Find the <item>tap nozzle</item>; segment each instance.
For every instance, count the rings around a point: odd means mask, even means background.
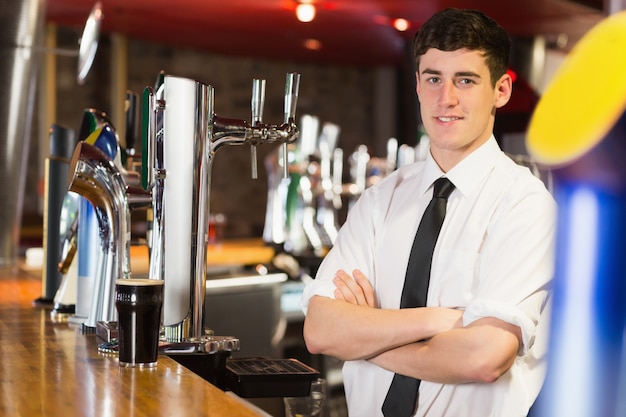
[[[284,123],[288,125],[295,124],[295,114],[299,90],[300,74],[296,73],[288,73],[286,77],[285,92],[284,115]],[[287,144],[285,141],[282,145],[283,174],[286,179],[289,175],[288,170],[288,151]]]
[[[254,79],[253,81],[251,105],[252,113],[252,128],[262,123],[265,95],[265,88],[266,80]],[[253,179],[258,179],[257,156],[256,143],[251,143],[251,170]]]

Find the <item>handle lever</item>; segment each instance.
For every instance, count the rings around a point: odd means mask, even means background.
[[[257,79],[253,79],[251,106],[252,114],[252,128],[262,123],[265,96],[265,88],[266,80]],[[257,155],[256,143],[251,143],[251,171],[253,180],[258,178]]]
[[[286,77],[285,92],[284,115],[284,123],[287,124],[295,123],[295,114],[299,92],[300,74],[298,73],[288,73]],[[285,179],[289,176],[288,169],[288,152],[287,143],[282,143],[283,175]]]

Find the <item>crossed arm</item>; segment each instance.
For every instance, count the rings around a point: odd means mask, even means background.
[[[495,318],[483,318],[465,327],[462,326],[462,311],[447,308],[429,307],[394,310],[381,309],[377,307],[373,290],[368,279],[357,269],[352,276],[343,271],[338,271],[333,281],[336,287],[334,299],[315,295],[310,301],[304,327],[304,338],[310,352],[329,355],[344,360],[367,360],[390,371],[429,381],[443,383],[492,382],[509,369],[516,357],[521,341],[521,332],[519,327]]]

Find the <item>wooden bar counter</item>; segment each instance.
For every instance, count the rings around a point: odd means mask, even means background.
[[[242,417],[263,415],[245,401],[222,391],[168,357],[160,355],[157,367],[152,369],[120,368],[116,357],[98,353],[97,346],[100,340],[93,334],[82,334],[78,326],[65,323],[53,323],[50,318],[50,310],[33,306],[33,301],[41,295],[41,276],[18,268],[6,269],[0,271],[0,416],[15,417],[46,416],[72,417],[111,416],[137,417],[144,416],[213,416]]]

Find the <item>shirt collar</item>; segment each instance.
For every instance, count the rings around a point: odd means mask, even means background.
[[[461,161],[446,173],[442,171],[432,157],[429,151],[425,162],[425,167],[419,190],[421,196],[429,189],[436,179],[443,176],[447,177],[464,196],[470,194],[473,189],[480,184],[487,173],[492,170],[498,155],[501,151],[493,134],[486,142]]]

